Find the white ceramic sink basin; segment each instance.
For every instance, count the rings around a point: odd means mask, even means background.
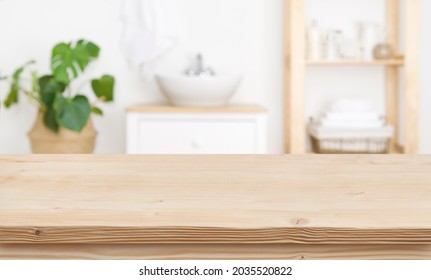
[[[237,75],[233,75],[206,77],[192,77],[177,75],[156,75],[157,81],[162,91],[171,103],[176,106],[200,106],[207,107],[226,106],[240,84],[241,77]]]

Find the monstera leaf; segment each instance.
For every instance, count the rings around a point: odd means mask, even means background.
[[[59,128],[59,124],[57,122],[55,109],[53,107],[54,101],[57,95],[61,95],[65,91],[66,85],[62,83],[57,81],[52,75],[48,75],[40,78],[38,82],[39,88],[40,99],[45,111],[44,116],[44,122],[47,127],[54,132],[58,132]]]
[[[108,75],[104,75],[99,79],[95,79],[91,81],[92,88],[96,96],[101,100],[105,102],[112,102],[114,99],[114,90],[115,80],[113,76]]]
[[[44,123],[46,126],[48,128],[54,132],[58,132],[59,130],[59,124],[57,123],[56,114],[56,113],[53,107],[48,107],[46,110],[45,114],[44,112]]]
[[[55,99],[53,108],[55,111],[55,115],[56,121],[59,125],[72,131],[81,132],[87,123],[89,119],[91,112],[91,106],[88,100],[88,98],[82,95],[78,95],[73,98],[66,98],[61,95],[57,95]]]
[[[77,77],[79,73],[84,71],[91,61],[99,57],[100,48],[95,44],[89,41],[84,40],[80,40],[75,43],[60,43],[55,46],[52,51],[51,62],[51,68],[54,76],[56,80],[65,84],[69,84],[71,80]]]
[[[39,84],[39,88],[40,98],[43,104],[48,108],[52,106],[54,101],[57,94],[61,94],[65,91],[66,87],[67,86],[63,83],[58,81],[51,75],[47,75],[40,78],[38,84]]]

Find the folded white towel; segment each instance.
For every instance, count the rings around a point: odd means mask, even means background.
[[[343,128],[360,129],[377,128],[381,128],[385,126],[386,122],[383,120],[360,121],[344,120],[346,121],[340,120],[334,120],[322,119],[321,118],[320,123],[323,127],[330,128]]]
[[[325,112],[322,116],[322,118],[333,121],[378,121],[384,118],[381,115],[376,112],[370,112],[358,113],[352,112]]]
[[[165,17],[163,9],[161,5],[161,0],[123,0],[121,14],[121,19],[123,23],[123,32],[121,44],[123,50],[131,67],[141,70],[146,74],[152,71],[153,65],[156,59],[174,45],[176,39],[172,27]]]
[[[374,107],[373,103],[369,100],[365,99],[351,99],[343,98],[337,100],[333,102],[329,109],[329,112],[348,113],[355,113],[372,112],[374,111]]]

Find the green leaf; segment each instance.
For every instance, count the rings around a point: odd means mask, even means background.
[[[48,107],[48,108],[44,115],[44,123],[48,128],[54,132],[58,132],[59,128],[59,124],[57,123],[56,114],[56,113],[53,107]]]
[[[92,109],[92,113],[97,114],[95,115],[103,116],[103,111],[99,108],[97,107],[93,107]]]
[[[105,102],[112,102],[114,99],[114,91],[115,79],[113,76],[109,75],[104,75],[99,79],[95,79],[91,81],[92,88],[95,94],[98,98],[103,100]]]
[[[8,108],[17,103],[18,103],[18,97],[19,93],[21,90],[21,86],[20,84],[21,80],[21,76],[27,66],[28,66],[35,63],[33,60],[26,63],[22,66],[15,70],[15,71],[12,76],[12,79],[10,88],[5,101],[4,102],[5,107]]]
[[[47,75],[48,76],[44,76],[39,79],[40,97],[42,101],[45,105],[48,108],[52,106],[55,98],[57,94],[61,94],[65,91],[66,85],[56,80],[53,76]]]
[[[96,58],[98,57],[100,52],[100,48],[95,44],[92,42],[88,41],[86,45],[87,51],[91,58],[92,57]]]
[[[25,66],[18,68],[13,74],[12,78],[12,82],[8,93],[5,101],[4,102],[5,107],[8,108],[17,103],[18,103],[18,96],[20,88],[20,78]]]
[[[36,92],[35,93],[39,92],[39,80],[37,71],[32,71],[31,74],[32,88],[32,92]]]
[[[66,98],[61,95],[57,95],[54,102],[54,109],[56,113],[56,120],[59,125],[67,129],[78,132],[81,132],[87,123],[89,119],[91,111],[91,107],[87,97],[80,95],[78,95],[73,98]]]
[[[92,42],[84,40],[80,40],[75,43],[60,43],[55,46],[52,51],[51,62],[51,68],[53,72],[54,76],[56,80],[65,84],[69,84],[71,80],[77,77],[80,73],[84,71],[91,61],[98,58],[100,52],[100,48]]]
[[[8,108],[12,106],[14,104],[18,103],[18,87],[14,86],[16,85],[11,85],[10,89],[8,93],[7,97],[4,102],[5,107]]]

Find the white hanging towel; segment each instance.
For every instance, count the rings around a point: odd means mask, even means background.
[[[139,70],[146,75],[152,72],[155,61],[164,53],[174,45],[176,40],[171,27],[164,14],[163,8],[161,5],[161,0],[123,0],[122,4],[121,17],[123,24],[123,32],[121,45],[124,52],[131,67]]]

